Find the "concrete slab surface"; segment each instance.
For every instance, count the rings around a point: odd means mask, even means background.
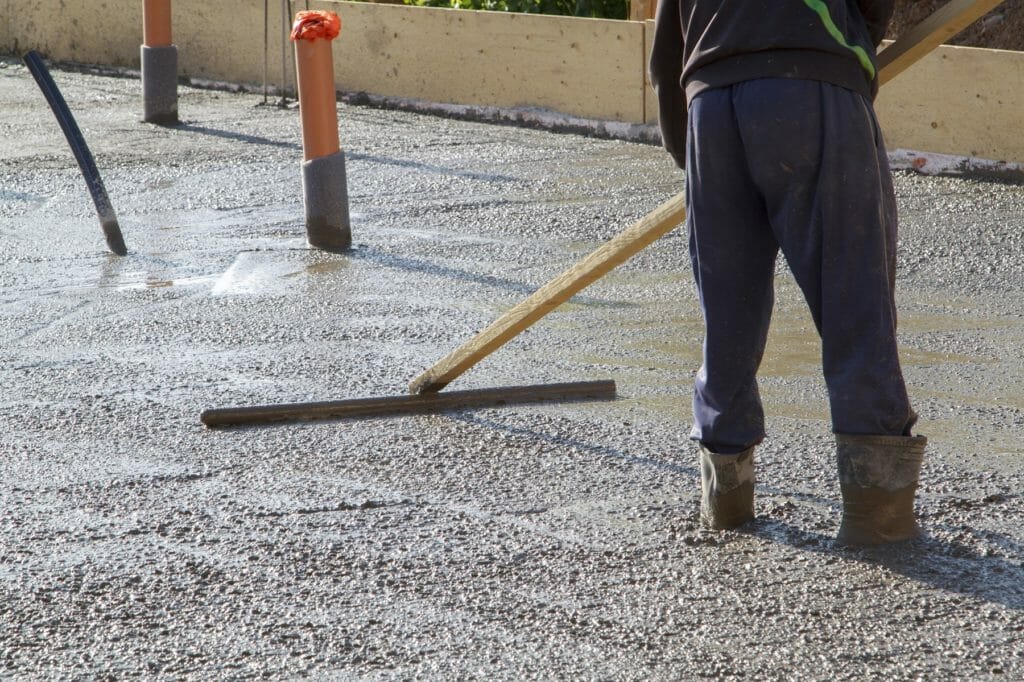
[[[617,401],[463,410],[441,414],[211,430],[198,421],[203,408],[390,395],[497,316],[681,188],[684,179],[657,147],[344,105],[339,108],[355,248],[335,255],[305,245],[297,111],[262,105],[261,95],[180,87],[181,126],[142,124],[139,81],[68,70],[53,71],[98,162],[130,252],[125,258],[109,253],[78,169],[46,103],[18,59],[0,59],[0,676],[13,679],[698,679],[1021,679],[1024,675],[1024,387],[1021,383],[1024,299],[1024,186],[899,172],[896,181],[902,220],[899,283],[902,351],[910,392],[930,440],[919,502],[926,537],[893,549],[859,550],[838,547],[839,497],[817,340],[793,279],[780,264],[776,316],[761,380],[771,434],[758,453],[758,520],[741,532],[705,532],[697,526],[698,473],[688,436],[690,391],[702,334],[683,232],[674,231],[453,383],[455,389],[612,378],[619,384]]]

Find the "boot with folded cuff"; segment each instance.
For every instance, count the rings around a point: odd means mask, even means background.
[[[843,513],[837,540],[844,545],[876,545],[912,539],[920,534],[914,511],[915,496],[927,439],[923,436],[899,436],[836,434],[838,472],[843,501]]]
[[[735,528],[754,518],[754,445],[737,454],[717,454],[701,445],[699,454],[701,474],[702,494],[700,514],[702,523],[712,529],[719,530]]]

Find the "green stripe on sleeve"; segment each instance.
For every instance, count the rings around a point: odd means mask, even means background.
[[[823,0],[804,0],[805,4],[818,15],[829,34],[841,45],[855,54],[861,65],[867,72],[872,81],[876,76],[876,69],[870,57],[865,49],[858,45],[850,45],[831,17],[828,7]]]

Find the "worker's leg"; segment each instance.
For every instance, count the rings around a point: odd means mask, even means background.
[[[773,277],[778,246],[769,225],[764,205],[750,177],[733,107],[731,87],[707,91],[693,99],[689,107],[687,158],[688,224],[691,260],[705,323],[703,362],[696,379],[693,403],[694,423],[691,436],[711,451],[722,455],[741,453],[764,438],[764,417],[755,376],[763,355],[773,304]]]
[[[763,192],[776,236],[808,303],[823,343],[823,370],[829,393],[834,432],[849,434],[906,435],[916,418],[909,405],[898,356],[896,334],[895,282],[896,218],[895,200],[884,145],[870,104],[857,94],[839,87],[807,80],[754,80],[737,87],[738,110],[757,113],[739,119],[752,175]]]
[[[786,81],[750,81],[737,90],[738,110],[755,113],[740,118],[752,174],[764,193],[772,224],[788,262],[805,295],[823,342],[823,369],[829,391],[843,509],[838,541],[848,544],[878,544],[910,539],[919,533],[913,505],[926,439],[909,433],[916,418],[909,405],[897,351],[894,291],[895,277],[896,219],[895,202],[884,148],[871,106],[859,95],[831,85],[795,80]]]

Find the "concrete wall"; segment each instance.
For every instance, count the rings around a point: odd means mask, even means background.
[[[0,24],[7,27],[6,41],[0,45],[0,51],[19,55],[33,48],[51,59],[85,62],[118,66],[138,66],[142,26],[142,2],[116,3],[111,0],[82,0],[78,2],[63,2],[59,0],[0,0],[4,6]]]
[[[0,33],[0,53],[20,54],[34,48],[53,61],[72,61],[139,69],[142,34],[142,1],[118,2],[111,0],[0,0],[3,11]],[[264,26],[263,3],[256,0],[230,0],[226,2],[208,2],[204,0],[172,0],[172,37],[179,50],[179,71],[191,77],[242,83],[262,83],[264,63]],[[280,2],[271,4],[268,49],[271,85],[281,83],[282,48],[284,29]],[[294,87],[293,67],[289,51],[286,84]]]
[[[348,3],[319,2],[317,8],[335,8],[343,18],[343,31],[335,46],[336,78],[341,89],[451,103],[461,103],[508,107],[543,107],[582,117],[623,122],[644,121],[644,25],[640,22],[615,21],[532,15]]]
[[[456,104],[497,107],[540,107],[576,117],[632,123],[655,122],[656,109],[646,77],[645,63],[652,23],[416,8],[398,5],[324,1],[310,3],[311,8],[336,10],[344,21],[341,35],[334,43],[336,80],[339,90]],[[885,86],[877,105],[890,148],[903,148],[1024,163],[1024,53],[942,47]],[[0,0],[0,52],[16,54],[35,48],[51,59],[138,68],[142,3],[105,0]],[[173,0],[174,37],[183,76],[258,85],[264,78],[264,4],[255,0]],[[294,85],[290,48],[282,63],[283,34],[287,27],[279,3],[270,3],[267,79],[271,85]],[[292,3],[295,8],[305,8],[305,1]]]

